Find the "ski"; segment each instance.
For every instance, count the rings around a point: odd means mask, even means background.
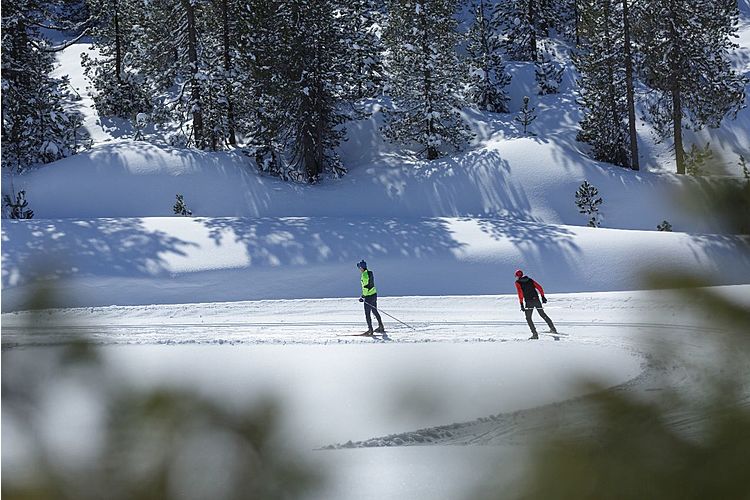
[[[387,333],[383,333],[367,334],[362,333],[358,334],[337,334],[336,337],[355,337],[372,338],[378,340],[390,340],[390,337],[388,337]]]
[[[542,335],[550,336],[554,338],[554,340],[560,340],[561,337],[568,337],[569,335],[565,333],[555,332],[541,332]]]
[[[336,336],[353,336],[368,337],[372,337],[381,336],[381,334],[373,334],[361,333],[359,334],[339,334]]]

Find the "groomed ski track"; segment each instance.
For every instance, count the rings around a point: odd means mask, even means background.
[[[664,389],[690,390],[699,385],[687,364],[707,359],[706,338],[721,338],[723,331],[709,326],[707,320],[691,313],[700,310],[695,303],[675,300],[671,292],[660,291],[552,294],[547,309],[561,334],[558,338],[544,334],[539,341],[528,341],[529,332],[514,296],[396,297],[382,297],[380,307],[417,329],[413,330],[393,322],[386,322],[388,339],[338,336],[358,332],[365,325],[357,299],[288,300],[201,304],[62,309],[55,311],[7,313],[3,315],[3,349],[12,351],[33,345],[56,345],[83,337],[103,346],[130,344],[145,345],[310,345],[327,346],[372,344],[373,350],[386,343],[394,350],[400,344],[440,343],[447,344],[508,343],[519,346],[533,358],[536,347],[552,344],[576,350],[590,348],[623,352],[623,356],[640,359],[641,371],[637,376],[608,385],[615,390],[632,391],[644,397],[658,396]],[[474,420],[455,422],[364,439],[318,444],[323,449],[362,448],[422,445],[493,445],[522,443],[542,429],[583,426],[589,409],[587,396],[509,412],[477,416]],[[672,341],[679,341],[680,351],[669,364],[661,364],[651,354],[655,349],[671,345]],[[734,297],[749,297],[750,285],[720,287]],[[675,424],[688,428],[695,423],[691,415],[674,415]],[[60,319],[67,325],[62,331],[54,324]],[[534,315],[539,331],[544,332],[539,316]]]

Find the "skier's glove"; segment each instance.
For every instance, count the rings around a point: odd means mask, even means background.
[[[360,297],[359,300],[359,302],[364,302],[364,298],[362,297]]]
[[[547,303],[547,301],[546,297],[542,296],[541,301],[542,299],[542,303]]]
[[[525,308],[522,304],[520,307],[521,312],[522,311],[525,312]]]

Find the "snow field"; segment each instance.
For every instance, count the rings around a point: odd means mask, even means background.
[[[6,221],[3,225],[3,311],[22,309],[36,279],[54,276],[62,307],[123,305],[293,298],[358,297],[360,292],[355,263],[364,257],[374,271],[380,296],[480,294],[512,293],[515,268],[521,268],[541,283],[550,293],[636,289],[644,287],[640,277],[674,270],[702,273],[711,284],[738,284],[750,282],[750,243],[746,237],[600,229],[521,222],[503,219],[451,218],[420,219],[286,218],[169,218]]]

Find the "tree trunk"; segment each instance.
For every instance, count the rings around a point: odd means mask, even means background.
[[[679,84],[675,83],[671,91],[673,107],[672,113],[674,142],[676,164],[677,174],[686,174],[685,165],[685,156],[682,137],[682,122],[681,93]]]
[[[119,21],[119,7],[118,0],[114,0],[113,5],[114,15],[113,19],[115,36],[115,75],[117,83],[122,83],[122,42]]]
[[[617,90],[615,86],[615,66],[613,58],[609,57],[606,62],[608,94],[607,99],[613,125],[619,127],[621,122],[621,118],[617,103]],[[612,40],[611,36],[610,25],[612,18],[610,10],[611,0],[607,0],[604,4],[604,36],[608,43]],[[619,146],[613,155],[607,160],[622,166],[626,166],[627,158],[623,158],[623,151]],[[607,48],[614,53],[612,46]]]
[[[223,40],[223,53],[225,76],[226,82],[225,91],[227,99],[228,143],[231,145],[236,145],[235,123],[234,108],[232,94],[232,86],[229,80],[229,76],[231,69],[230,38],[230,32],[228,8],[228,0],[221,0],[222,18]]]
[[[435,128],[434,123],[434,119],[432,115],[433,110],[432,97],[431,72],[427,65],[426,60],[423,71],[424,96],[426,107],[428,117],[426,121],[427,137],[427,160],[433,160],[439,158],[439,152],[437,148],[429,142],[432,141]],[[426,18],[425,7],[424,4],[419,14],[422,31],[422,56],[425,58],[429,57],[429,49],[426,34]]]
[[[193,121],[193,135],[196,146],[201,149],[205,147],[203,133],[203,120],[201,108],[201,103],[200,88],[197,77],[198,72],[197,37],[194,8],[190,0],[181,0],[181,4],[185,10],[187,19],[188,41],[188,57],[192,79],[191,80],[191,100],[190,104]]]
[[[680,83],[681,71],[675,47],[679,47],[679,40],[675,25],[676,20],[675,7],[675,1],[670,1],[670,41],[674,50],[672,51],[669,63],[670,71],[672,110],[673,134],[677,174],[685,174],[685,157],[682,136],[682,114],[681,91]]]
[[[530,28],[530,48],[532,52],[532,61],[536,62],[538,60],[537,47],[536,31],[535,22],[535,0],[528,0],[528,20]]]
[[[630,35],[630,24],[628,0],[623,0],[624,51],[625,61],[626,83],[626,93],[627,101],[630,143],[630,160],[632,170],[639,170],[639,164],[638,141],[636,127],[636,121],[634,97],[633,62]]]

